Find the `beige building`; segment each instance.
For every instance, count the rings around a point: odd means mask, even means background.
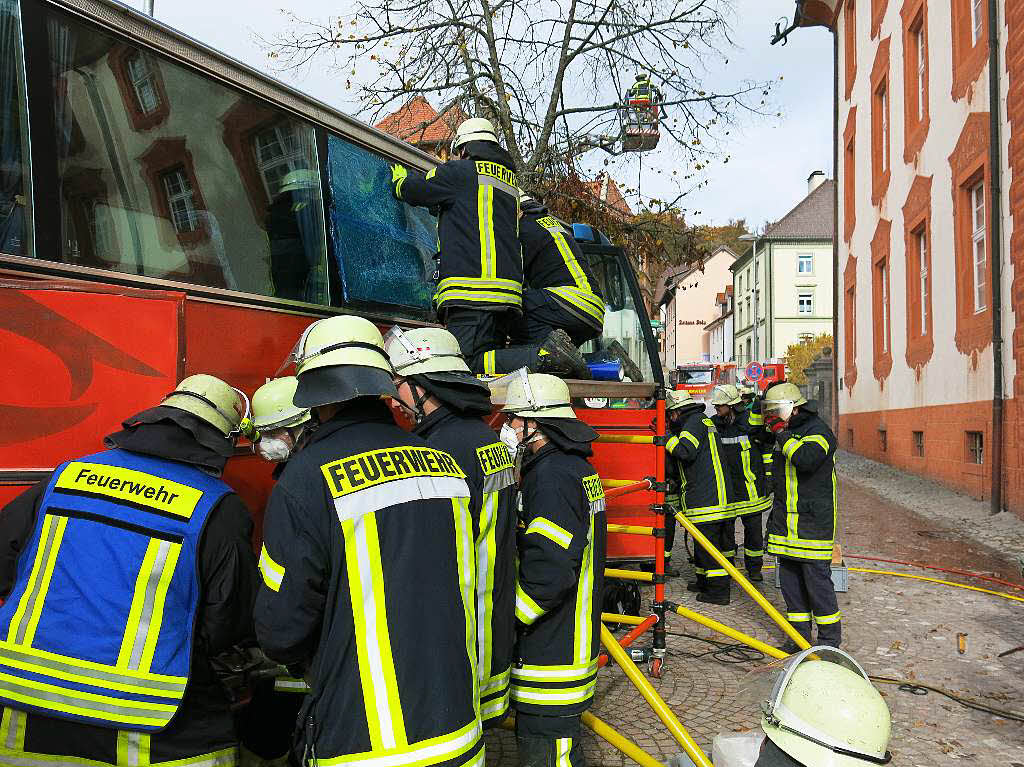
[[[711,339],[707,327],[722,315],[716,298],[723,286],[731,281],[730,268],[737,256],[729,247],[723,245],[714,250],[702,264],[685,266],[667,270],[659,281],[659,289],[656,298],[662,324],[662,361],[666,371],[670,371],[683,364],[711,360]]]
[[[768,361],[783,357],[789,346],[805,338],[832,332],[833,306],[833,257],[834,183],[817,170],[808,179],[808,194],[801,202],[762,235],[752,239],[751,248],[735,261],[732,267],[735,306],[734,315],[734,357],[738,367],[744,367],[752,361]]]

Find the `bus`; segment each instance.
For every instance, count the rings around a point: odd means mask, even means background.
[[[199,372],[215,374],[250,394],[278,371],[304,328],[316,319],[344,312],[369,318],[384,330],[397,323],[407,327],[431,324],[436,222],[427,210],[407,206],[391,197],[389,164],[399,162],[424,172],[436,159],[119,3],[108,0],[0,0],[0,344],[5,356],[0,396],[0,506],[65,460],[102,449],[102,436],[117,430],[122,419],[159,402],[183,377]],[[609,306],[604,334],[583,350],[594,355],[612,347],[629,360],[632,380],[622,382],[576,381],[569,384],[580,416],[606,435],[649,435],[639,444],[613,439],[595,445],[595,465],[612,486],[651,477],[651,489],[610,501],[612,517],[631,524],[658,525],[663,475],[664,383],[656,345],[635,276],[623,252],[596,231],[574,226]],[[253,511],[258,529],[271,484],[271,468],[243,444],[224,475]],[[611,546],[612,558],[650,558],[660,542],[621,535]]]

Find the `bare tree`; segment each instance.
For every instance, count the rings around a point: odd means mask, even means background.
[[[664,94],[662,133],[682,151],[678,159],[699,172],[716,150],[716,134],[744,112],[762,112],[771,84],[745,81],[723,91],[712,92],[704,87],[705,62],[730,46],[728,20],[732,0],[354,0],[351,12],[322,20],[302,19],[289,13],[290,24],[278,36],[262,41],[282,69],[301,69],[325,58],[345,77],[345,87],[356,92],[361,116],[373,122],[403,105],[411,95],[421,95],[442,106],[440,113],[457,104],[470,114],[486,115],[495,121],[527,187],[571,174],[580,155],[600,145],[610,150],[609,137],[619,135],[619,109],[636,73],[648,74]],[[658,201],[660,210],[670,210],[675,203]]]

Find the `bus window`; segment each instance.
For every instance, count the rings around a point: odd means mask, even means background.
[[[61,235],[58,253],[44,255],[68,263],[312,303],[329,303],[323,210],[313,127],[163,58],[54,12],[48,15],[48,43],[54,103],[53,150],[57,159]]]
[[[424,317],[430,310],[434,284],[432,278],[435,267],[434,256],[437,250],[436,221],[427,210],[404,204],[392,197],[390,163],[382,157],[373,154],[337,136],[328,135],[328,175],[331,191],[329,214],[332,249],[338,263],[345,303],[384,304],[412,309],[408,314]]]
[[[17,0],[0,0],[0,252],[20,256],[31,255],[32,240],[31,231],[31,201],[26,109],[25,105],[19,4]]]

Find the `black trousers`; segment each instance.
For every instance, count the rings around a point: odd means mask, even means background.
[[[540,347],[552,331],[560,328],[566,331],[575,345],[579,346],[599,336],[601,331],[584,321],[564,307],[549,291],[541,289],[528,289],[523,292],[523,315],[511,323],[508,332],[510,343],[506,348],[504,342],[494,347],[494,353],[488,361],[487,368],[493,363],[493,369],[484,372],[501,374],[511,372],[522,367],[535,368]]]
[[[584,767],[585,762],[581,741],[581,718],[579,714],[571,716],[541,716],[516,712],[516,734],[520,767]]]
[[[764,542],[763,512],[740,516],[743,532],[743,542],[744,564],[746,570],[751,573],[759,573],[763,567]]]
[[[731,576],[707,551],[701,544],[695,541],[694,545],[697,580],[701,591],[709,596],[730,596]],[[696,528],[728,559],[733,559],[727,552],[734,546],[732,529],[735,522],[731,519],[699,524]]]
[[[812,617],[817,627],[817,644],[839,647],[841,639],[841,615],[831,576],[831,562],[827,560],[807,560],[779,556],[778,561],[781,591],[787,606],[787,618],[802,636],[810,642]]]
[[[515,317],[515,310],[487,310],[459,307],[446,310],[443,320],[447,329],[458,341],[464,357],[471,370],[475,373],[484,373],[484,354],[505,345],[508,331]]]

